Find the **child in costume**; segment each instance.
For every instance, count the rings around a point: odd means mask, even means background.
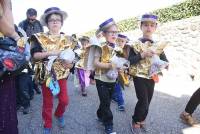
[[[57,7],[51,7],[46,9],[44,13],[41,17],[41,21],[42,25],[47,26],[49,31],[46,33],[39,33],[32,36],[30,41],[31,45],[31,54],[35,62],[36,62],[35,67],[36,78],[42,86],[43,103],[42,112],[42,116],[44,123],[44,129],[43,134],[50,134],[52,127],[52,120],[53,100],[54,96],[58,96],[59,103],[54,114],[58,122],[59,127],[65,127],[64,113],[69,101],[68,93],[67,88],[67,78],[70,72],[69,71],[73,65],[71,59],[69,58],[74,57],[69,48],[73,49],[74,45],[71,37],[64,34],[60,32],[61,28],[63,25],[64,21],[67,17],[67,13],[61,10]]]
[[[95,41],[91,42],[91,45],[96,45],[92,47],[91,46],[89,53],[88,58],[88,60],[92,66],[94,63],[95,75],[96,85],[100,102],[99,109],[98,107],[97,114],[98,120],[102,122],[104,124],[105,128],[105,134],[109,134],[113,132],[113,117],[111,109],[110,110],[111,99],[114,89],[115,86],[118,73],[114,64],[111,60],[113,56],[114,52],[116,37],[117,39],[118,30],[115,21],[111,18],[99,25],[99,27],[98,31],[102,32],[103,37],[107,41],[103,44],[94,39]]]
[[[147,116],[149,109],[150,103],[153,96],[154,90],[155,82],[149,74],[150,74],[151,67],[153,62],[152,63],[152,58],[156,53],[160,58],[161,60],[168,61],[163,51],[163,50],[158,53],[154,50],[148,48],[154,47],[155,43],[153,40],[152,36],[155,31],[156,31],[157,25],[157,21],[158,17],[156,15],[148,14],[144,14],[141,19],[140,28],[143,34],[143,37],[139,38],[139,40],[133,44],[132,48],[129,53],[130,68],[129,73],[129,74],[133,76],[133,80],[135,88],[135,90],[138,101],[136,105],[134,113],[132,117],[131,129],[134,134],[138,134],[141,133],[141,129],[142,130],[146,131],[145,124],[145,120]],[[155,49],[158,50],[160,49]]]
[[[87,55],[87,51],[86,49],[88,48],[89,44],[89,37],[85,36],[84,35],[81,39],[80,37],[80,41],[82,45],[82,48],[80,50],[80,55],[79,53],[80,60],[76,63],[76,67],[77,73],[79,79],[79,83],[81,88],[82,96],[87,96],[86,87],[88,87],[90,83],[90,71],[86,69],[84,64],[85,56]]]
[[[112,99],[118,103],[118,110],[120,111],[124,111],[125,109],[124,103],[124,99],[122,91],[122,88],[124,88],[124,85],[129,83],[126,73],[122,70],[120,71],[119,72],[119,76],[115,86],[115,90],[113,94]],[[128,54],[127,56],[127,47],[125,47],[125,46],[128,41],[128,37],[124,35],[120,34],[118,34],[118,37],[116,42],[119,48],[121,48],[121,52],[118,52],[118,53],[127,58]],[[128,66],[127,67],[128,69]]]

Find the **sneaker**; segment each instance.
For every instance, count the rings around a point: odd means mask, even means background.
[[[87,96],[87,92],[85,91],[86,90],[82,91],[82,96],[85,97]]]
[[[146,125],[145,123],[141,123],[140,126],[142,131],[146,133],[150,131],[149,130]]]
[[[118,105],[118,110],[121,111],[125,111],[125,109],[124,105],[120,105],[119,107]]]
[[[112,134],[113,132],[113,126],[111,125],[106,125],[105,128],[105,133],[108,134]]]
[[[66,127],[65,126],[65,123],[64,116],[60,116],[62,117],[57,117],[58,126],[62,128]]]
[[[198,124],[198,122],[192,117],[193,116],[188,113],[184,112],[183,111],[180,115],[180,117],[183,122],[184,123],[188,125],[192,126],[196,124]]]
[[[21,107],[20,105],[16,105],[16,110],[19,111]]]
[[[30,100],[33,100],[34,96],[35,95],[31,95],[30,98]]]
[[[24,114],[29,114],[30,112],[30,107],[25,108],[23,110],[23,114],[26,115]]]
[[[51,134],[51,129],[49,128],[44,128],[43,130],[43,134]]]
[[[132,134],[141,134],[141,129],[140,124],[134,123],[135,122],[131,122],[131,128]]]
[[[37,87],[39,86],[35,84],[35,88],[34,88],[37,94],[41,94],[41,91],[39,87]]]
[[[117,98],[113,97],[112,98],[112,102],[114,103],[118,103],[118,102]]]

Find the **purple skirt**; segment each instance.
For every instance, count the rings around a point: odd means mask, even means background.
[[[15,78],[10,76],[11,77],[4,77],[4,80],[2,81],[0,81],[0,134],[18,134],[18,130],[17,126],[18,122],[17,120],[16,103],[16,93],[15,82]]]

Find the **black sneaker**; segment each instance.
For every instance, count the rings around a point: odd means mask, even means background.
[[[105,128],[105,132],[106,134],[110,134],[113,133],[113,126],[111,125],[106,125]]]
[[[23,114],[29,114],[30,112],[30,107],[25,108],[23,110]]]
[[[125,109],[124,105],[120,105],[119,107],[118,105],[118,110],[121,111],[125,111]]]
[[[19,111],[21,107],[21,105],[16,105],[16,110]]]
[[[33,100],[34,96],[35,95],[31,95],[30,98],[30,100]]]
[[[37,94],[41,94],[41,92],[39,88],[35,88],[35,90]]]
[[[87,96],[87,93],[85,89],[83,90],[82,88],[82,96],[85,97]]]
[[[84,97],[87,97],[87,93],[82,93],[83,98]]]
[[[34,84],[34,88],[37,94],[41,94],[41,91],[37,84]]]

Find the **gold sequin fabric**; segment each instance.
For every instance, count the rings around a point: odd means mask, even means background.
[[[142,43],[141,41],[136,41],[138,42],[133,43],[132,48],[136,54],[141,53],[149,49],[153,50],[158,55],[159,55],[164,51],[162,50],[166,47],[167,43],[165,42],[149,43],[151,42]],[[142,77],[149,78],[149,72],[151,65],[151,58],[147,58],[140,60],[138,64],[132,65],[131,65],[129,70],[129,74],[133,76],[138,76]]]
[[[55,36],[43,33],[39,33],[41,34],[35,34],[35,36],[38,41],[42,47],[43,49],[43,51],[48,51],[63,50],[68,48],[72,48],[73,49],[75,45],[75,42],[73,42],[71,37],[66,35],[62,34],[59,36]],[[61,60],[56,59],[54,63],[53,62],[53,67],[56,74],[58,80],[66,78],[69,74],[69,69],[65,68],[62,64]],[[46,73],[43,75],[44,82],[50,73],[46,72],[46,68],[44,68],[44,70],[39,69],[44,72]],[[42,64],[41,63],[45,66],[47,65],[43,62],[41,61],[38,63]],[[43,65],[39,65],[40,68]],[[39,72],[37,73],[41,74],[43,73]]]
[[[89,48],[85,48],[85,49],[82,48],[81,50],[80,59],[76,64],[76,68],[86,69],[87,67],[86,63],[87,65],[87,63],[89,51]]]
[[[0,37],[4,37],[4,36],[0,31]]]
[[[101,54],[100,61],[103,63],[109,63],[111,58],[112,58],[114,49],[106,44],[104,44],[103,46],[102,44],[101,51],[102,53]],[[108,70],[102,69],[97,68],[95,71],[96,74],[98,74],[104,73]]]

